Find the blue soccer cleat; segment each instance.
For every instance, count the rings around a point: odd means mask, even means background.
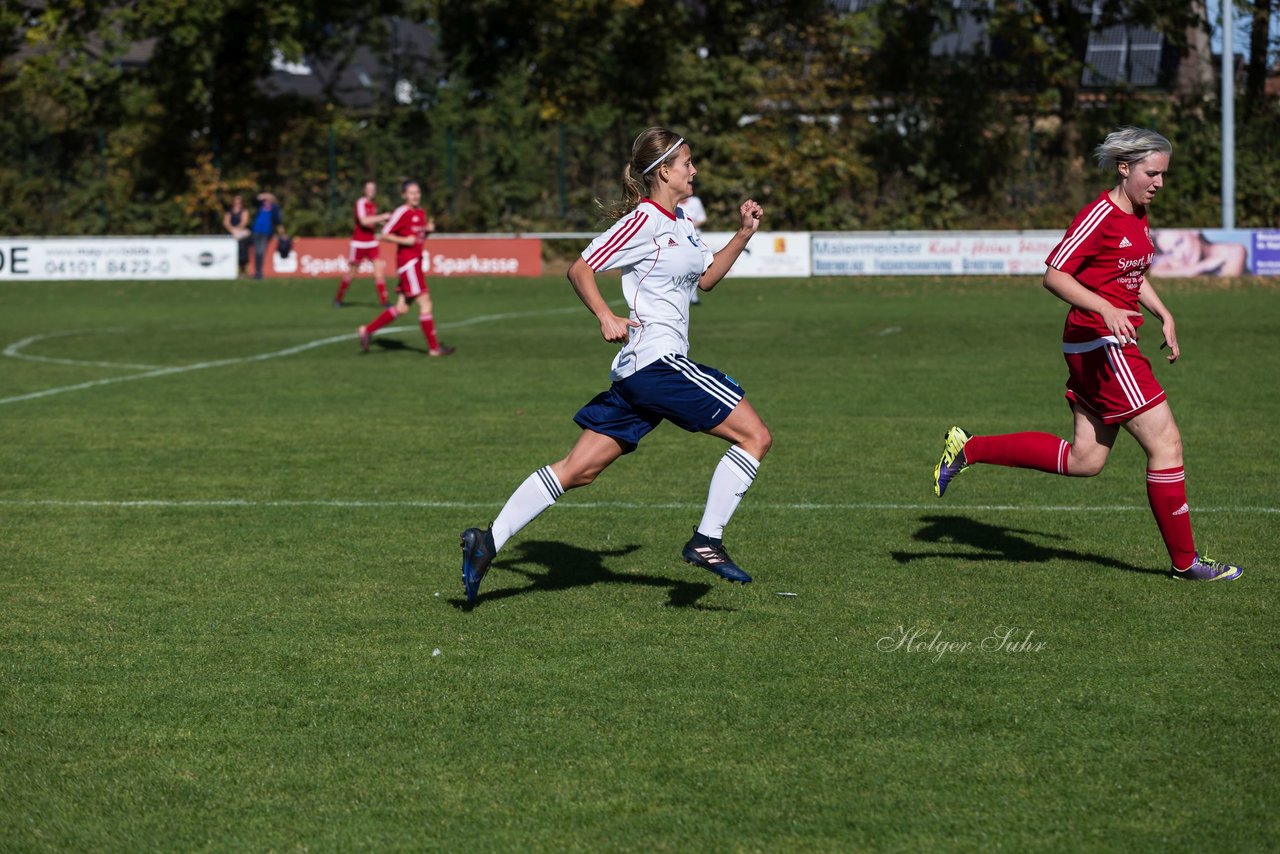
[[[1242,567],[1221,562],[1197,554],[1192,565],[1184,570],[1173,569],[1172,573],[1175,578],[1186,580],[1211,581],[1235,581],[1244,573]]]
[[[469,607],[475,605],[480,585],[496,553],[491,529],[468,528],[460,536],[462,552],[462,580]]]
[[[684,547],[682,554],[683,559],[690,564],[703,568],[729,581],[746,584],[752,582],[752,577],[734,563],[724,548],[721,540],[708,537],[699,533],[695,530],[692,537]]]

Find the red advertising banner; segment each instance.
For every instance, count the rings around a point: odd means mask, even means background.
[[[495,276],[539,276],[542,272],[541,240],[536,238],[452,238],[431,236],[425,243],[428,276],[446,277],[476,275]],[[264,275],[268,277],[338,278],[349,270],[349,241],[345,238],[299,238],[292,240],[292,250],[286,258],[280,256],[273,241]],[[395,248],[389,244],[381,246],[381,257],[385,260],[387,280],[395,282]],[[357,276],[372,276],[372,264],[365,260],[356,271]]]

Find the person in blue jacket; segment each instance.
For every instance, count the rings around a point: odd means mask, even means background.
[[[257,197],[258,209],[253,218],[251,227],[254,255],[254,279],[262,279],[266,256],[270,242],[273,237],[283,237],[285,233],[281,222],[280,205],[275,196],[269,192],[262,192]]]

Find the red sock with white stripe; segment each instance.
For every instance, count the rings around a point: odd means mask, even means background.
[[[964,446],[965,461],[969,464],[982,463],[1021,468],[1028,468],[1061,475],[1069,475],[1068,464],[1071,447],[1068,442],[1051,434],[1040,432],[1023,432],[1012,434],[989,436],[973,436]]]
[[[1186,498],[1184,467],[1147,471],[1147,493],[1150,506],[1175,569],[1185,569],[1191,566],[1195,559],[1196,553],[1190,520],[1189,508]]]
[[[384,305],[388,303],[388,294],[385,279],[378,277],[375,282],[380,303]]]
[[[340,302],[343,300],[344,296],[350,285],[351,281],[351,277],[348,275],[342,279],[336,296],[335,301]]]
[[[366,332],[371,335],[376,331],[392,322],[400,313],[397,306],[391,306],[382,312],[371,322],[366,327]]]
[[[419,320],[420,326],[429,349],[433,351],[440,349],[435,329],[433,315],[429,314],[419,315]]]

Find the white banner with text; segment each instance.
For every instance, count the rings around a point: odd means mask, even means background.
[[[930,233],[920,232],[814,233],[812,237],[812,275],[819,276],[898,275],[1042,275],[1046,269],[1045,259],[1063,235],[1055,231]]]
[[[135,237],[42,238],[0,237],[0,280],[57,280],[61,281],[235,279],[237,274],[237,243],[232,237],[181,237],[139,236]]]
[[[742,277],[806,277],[810,275],[810,234],[806,232],[782,232],[772,231],[756,233],[733,266],[728,275]],[[714,251],[718,251],[726,245],[733,236],[734,232],[703,232],[700,237]]]

